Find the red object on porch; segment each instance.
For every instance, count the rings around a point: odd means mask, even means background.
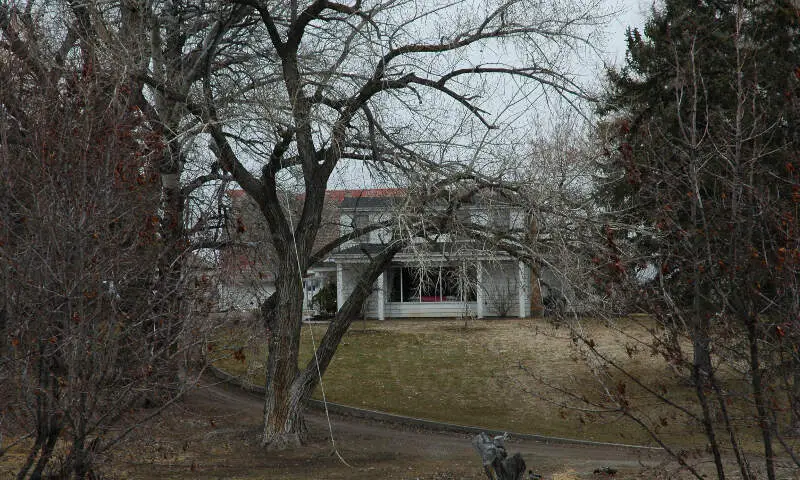
[[[444,296],[422,296],[421,299],[422,302],[443,302],[444,300]]]

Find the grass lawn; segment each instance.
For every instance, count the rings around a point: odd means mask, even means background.
[[[422,418],[514,431],[611,442],[654,444],[640,427],[619,413],[567,409],[558,404],[569,399],[564,394],[543,385],[559,386],[589,399],[604,399],[606,387],[623,389],[633,410],[642,416],[668,440],[687,446],[704,444],[699,425],[656,401],[622,376],[605,377],[590,368],[573,345],[568,329],[555,327],[544,320],[497,320],[471,321],[466,329],[463,322],[443,320],[356,322],[344,339],[323,381],[328,401]],[[591,321],[583,322],[584,331],[603,351],[679,403],[693,406],[693,390],[682,384],[661,358],[641,349],[636,340],[647,335],[642,319],[624,319],[613,328]],[[230,355],[215,362],[219,367],[263,385],[266,349],[256,337],[242,343],[243,333],[219,337],[215,345],[215,352],[235,351],[243,347],[244,359]],[[305,365],[311,354],[311,327],[304,326],[302,338],[301,365]],[[313,325],[313,335],[318,342],[327,326]],[[752,429],[754,422],[747,419],[742,425],[743,430]]]

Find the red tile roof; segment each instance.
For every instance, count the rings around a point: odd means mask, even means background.
[[[326,191],[326,198],[340,204],[346,198],[364,198],[387,197],[401,196],[405,194],[405,189],[401,188],[384,188],[380,189],[354,189],[332,190]],[[227,193],[233,198],[242,198],[245,194],[244,190],[238,189],[230,189]],[[299,195],[298,198],[303,198],[303,195]]]
[[[405,194],[405,189],[399,188],[385,188],[381,189],[359,189],[337,190],[328,190],[326,193],[326,198],[341,203],[344,198],[364,198],[387,197],[401,196]]]

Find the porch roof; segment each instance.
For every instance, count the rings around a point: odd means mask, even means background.
[[[425,243],[407,247],[396,255],[394,260],[400,262],[409,262],[417,258],[421,253],[436,260],[461,260],[465,259],[478,260],[498,260],[507,261],[514,260],[508,253],[479,248],[474,242],[441,242],[439,243]],[[380,243],[363,243],[347,247],[330,255],[329,260],[335,263],[368,263],[372,256],[380,254],[387,246]]]

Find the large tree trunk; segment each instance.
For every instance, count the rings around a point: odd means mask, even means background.
[[[305,442],[307,431],[304,418],[303,409],[307,398],[294,382],[272,381],[267,385],[264,412],[264,424],[262,440],[262,445],[271,450],[280,450],[297,447]]]
[[[305,440],[307,432],[303,416],[303,410],[306,402],[327,369],[341,340],[372,290],[372,286],[377,278],[385,269],[403,245],[399,242],[387,247],[385,251],[375,257],[360,279],[349,298],[338,312],[320,341],[315,355],[301,372],[298,368],[298,356],[302,319],[302,309],[303,291],[300,273],[294,255],[280,255],[291,260],[282,262],[281,272],[291,272],[290,276],[281,276],[277,281],[275,295],[265,302],[262,308],[269,335],[269,354],[268,358],[262,445],[270,449],[283,449],[299,446]]]
[[[280,275],[276,280],[276,300],[273,309],[268,313],[267,322],[269,330],[269,351],[268,355],[262,445],[272,449],[280,449],[298,446],[304,441],[306,431],[302,411],[306,396],[302,389],[298,388],[298,355],[301,329],[303,292],[302,287],[302,276],[298,269],[298,263],[293,255],[281,255]]]

